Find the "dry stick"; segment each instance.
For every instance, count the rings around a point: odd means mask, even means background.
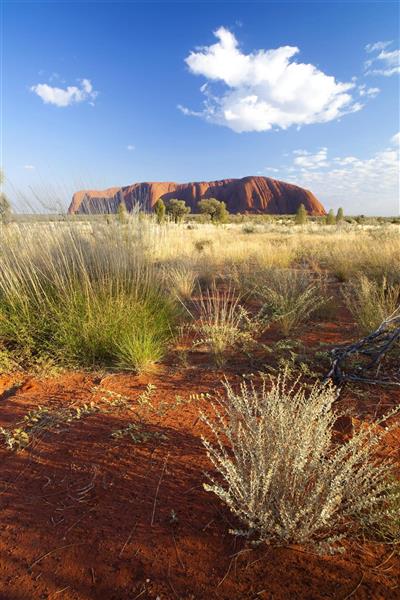
[[[177,559],[181,566],[184,571],[185,567],[180,557],[178,550],[175,535],[173,531],[172,534],[173,540],[174,542]]]
[[[344,600],[348,600],[360,587],[364,579],[364,577],[365,573],[363,572],[360,580],[354,589],[347,595],[342,599]]]
[[[130,541],[135,530],[137,526],[138,522],[139,521],[136,521],[124,544],[123,545],[119,554],[119,558],[121,558],[122,555],[124,550]]]
[[[54,596],[59,594],[65,591],[71,587],[69,586],[64,587],[63,589],[59,590],[54,593]]]
[[[164,462],[163,468],[160,477],[157,487],[155,496],[154,501],[152,515],[151,522],[151,526],[153,526],[156,507],[156,504],[160,486],[166,467],[167,462],[169,457],[169,453],[168,453]]]
[[[74,543],[62,546],[54,549],[44,554],[34,561],[28,568],[28,570],[30,570],[43,559],[47,557],[53,553],[58,551],[64,549],[75,546],[85,545],[88,542],[81,542],[79,543]]]
[[[66,530],[64,534],[63,539],[64,541],[66,538],[66,534],[69,532],[80,522],[92,511],[96,508],[94,507],[92,507],[85,513]]]

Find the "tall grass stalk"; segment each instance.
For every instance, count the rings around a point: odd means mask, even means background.
[[[356,280],[350,283],[344,288],[343,293],[346,304],[353,316],[360,329],[364,333],[369,333],[378,328],[383,321],[395,312],[400,305],[400,284],[390,284],[385,277],[380,281],[374,281],[361,274]]]
[[[227,353],[240,343],[249,343],[251,339],[249,316],[240,303],[240,299],[234,288],[230,287],[220,290],[215,283],[193,304],[199,317],[194,326],[197,334],[197,344],[206,345],[213,356],[217,365],[221,366],[226,360]]]

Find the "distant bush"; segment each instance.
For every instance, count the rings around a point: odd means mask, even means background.
[[[166,213],[169,217],[170,216],[175,223],[178,223],[182,221],[185,215],[189,214],[191,210],[185,203],[185,201],[176,199],[170,199],[165,201]]]
[[[257,541],[280,545],[302,544],[323,552],[334,552],[345,538],[367,530],[371,524],[395,524],[398,519],[399,486],[394,476],[394,464],[389,460],[378,460],[376,450],[386,430],[376,425],[364,425],[349,440],[341,444],[334,440],[334,424],[339,415],[332,409],[338,393],[332,386],[316,384],[310,391],[309,386],[289,383],[284,373],[273,381],[270,388],[265,378],[259,386],[243,383],[237,392],[225,381],[225,393],[217,398],[213,404],[215,417],[201,415],[212,434],[212,438],[204,437],[203,442],[215,470],[204,487],[218,496],[239,520],[242,527],[231,532]]]
[[[297,210],[295,218],[295,224],[298,225],[303,225],[306,223],[308,219],[308,215],[306,210],[304,204],[300,204],[299,208]]]
[[[158,224],[162,224],[164,222],[166,213],[166,207],[162,199],[160,199],[162,198],[158,199],[154,206],[154,212],[155,212]]]
[[[210,198],[208,199],[204,199],[199,201],[197,206],[201,214],[207,214],[210,218],[213,223],[222,223],[227,222],[229,214],[225,203],[214,198]]]
[[[336,223],[336,219],[334,213],[335,212],[331,209],[326,217],[326,224],[329,225],[335,225]]]

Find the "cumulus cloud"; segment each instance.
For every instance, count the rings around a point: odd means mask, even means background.
[[[343,83],[336,81],[335,77],[326,74],[313,65],[297,62],[293,59],[299,52],[299,48],[292,46],[283,46],[275,49],[261,50],[247,54],[242,51],[234,34],[224,27],[220,27],[214,34],[218,41],[214,44],[191,51],[185,60],[191,74],[204,76],[208,81],[200,89],[204,97],[202,110],[194,111],[186,107],[179,105],[180,110],[186,115],[200,116],[210,122],[226,126],[237,132],[256,131],[267,131],[274,127],[285,129],[293,125],[300,126],[313,123],[320,123],[334,120],[345,114],[362,109],[362,104],[354,100],[351,91],[356,87],[354,82]],[[221,82],[224,86],[224,92],[217,94],[211,88],[212,82]]]
[[[400,145],[400,132],[398,132],[391,138],[391,142],[395,145]]]
[[[372,56],[364,63],[366,75],[378,75],[389,76],[400,73],[400,49],[390,50],[385,50],[394,43],[391,41],[382,41],[372,44],[368,44],[365,48],[366,52]]]
[[[316,153],[311,153],[305,150],[295,150],[293,154],[297,155],[294,159],[294,165],[306,169],[315,169],[326,166],[328,165],[327,160],[327,153],[328,149],[326,147],[322,147]]]
[[[363,84],[358,87],[358,92],[361,97],[364,97],[362,96],[373,98],[377,96],[380,92],[380,88],[374,87],[367,87],[367,85]]]
[[[65,88],[55,87],[46,84],[40,83],[31,87],[31,91],[38,95],[46,104],[52,104],[61,107],[66,107],[70,105],[87,101],[89,104],[93,105],[94,101],[98,94],[93,88],[91,81],[88,79],[83,79],[79,81],[79,86],[69,86]]]
[[[362,159],[354,156],[329,157],[326,147],[315,152],[297,151],[293,152],[293,159],[291,164],[281,171],[287,180],[311,190],[327,208],[343,206],[349,214],[378,214],[395,215],[400,212],[399,199],[399,148],[400,134],[396,134],[391,140],[391,145],[367,158]]]
[[[30,164],[27,164],[22,167],[26,170],[35,170],[35,166]]]

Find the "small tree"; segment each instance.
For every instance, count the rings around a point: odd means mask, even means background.
[[[343,221],[344,219],[344,213],[343,208],[340,207],[337,212],[336,219],[336,223],[339,223]]]
[[[12,210],[11,211],[11,206],[5,194],[1,193],[0,196],[0,221],[4,224],[8,224],[10,221]]]
[[[117,211],[117,218],[118,220],[121,224],[126,223],[127,219],[127,209],[124,201],[122,200],[118,206]]]
[[[213,223],[219,223],[226,222],[229,214],[227,210],[225,202],[219,201],[213,197],[209,199],[204,199],[198,202],[198,208],[200,213],[209,215]]]
[[[9,223],[12,211],[10,203],[5,195],[2,191],[0,194],[0,221],[4,224]],[[2,170],[0,170],[0,185],[2,185],[4,180],[4,176]]]
[[[307,212],[303,203],[298,207],[296,214],[295,220],[295,224],[299,225],[303,225],[307,222],[308,216]]]
[[[165,202],[166,211],[167,215],[171,216],[174,222],[177,223],[181,222],[183,218],[186,214],[189,214],[191,210],[190,207],[186,206],[185,201],[176,199],[171,199]]]
[[[330,209],[326,218],[326,224],[329,225],[335,225],[336,223],[336,221],[333,209]]]
[[[162,224],[164,222],[165,218],[166,211],[166,207],[162,199],[160,197],[155,204],[154,207],[154,211],[156,215],[157,221],[158,224]]]

